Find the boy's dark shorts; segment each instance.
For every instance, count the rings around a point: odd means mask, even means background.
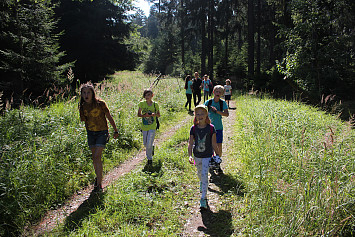
[[[105,147],[106,144],[108,139],[108,130],[103,130],[105,131],[87,131],[88,143],[88,144],[90,148],[97,147]]]
[[[216,130],[216,137],[217,143],[223,143],[223,130]]]
[[[225,95],[225,100],[231,100],[231,95]]]

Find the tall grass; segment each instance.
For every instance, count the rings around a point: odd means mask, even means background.
[[[355,132],[350,126],[343,123],[334,117],[309,106],[302,105],[296,102],[290,102],[265,98],[261,99],[244,96],[239,96],[237,102],[237,123],[235,129],[237,135],[235,139],[235,161],[230,164],[231,167],[237,167],[246,185],[246,193],[245,198],[230,206],[245,214],[246,229],[242,232],[256,236],[313,236],[317,235],[332,236],[346,236],[355,233],[355,146],[354,142]]]
[[[19,109],[8,111],[4,116],[0,117],[0,147],[0,235],[17,235],[21,233],[24,227],[38,220],[49,208],[54,207],[76,191],[93,181],[95,177],[89,150],[87,146],[86,133],[84,125],[79,119],[77,106],[79,97],[68,101],[60,101],[43,109],[38,109],[31,107],[23,107]],[[149,87],[150,83],[154,78],[135,72],[120,72],[108,80],[96,85],[96,90],[99,96],[106,101],[116,122],[119,132],[119,140],[112,139],[106,148],[103,156],[105,172],[128,158],[141,144],[139,128],[140,121],[136,115],[137,111],[137,105],[143,93],[143,88]],[[181,111],[184,96],[176,80],[162,80],[155,90],[157,95],[156,99],[161,105],[162,123],[173,119],[174,115],[171,111]]]

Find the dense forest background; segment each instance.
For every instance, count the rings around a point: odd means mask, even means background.
[[[152,5],[149,17],[145,16],[142,10],[136,10],[131,0],[1,0],[0,5],[0,80],[1,103],[5,106],[14,106],[24,103],[44,104],[48,98],[60,92],[67,93],[79,83],[89,81],[98,82],[118,70],[141,70],[147,73],[159,73],[183,77],[196,71],[208,74],[215,83],[222,83],[227,78],[231,78],[234,87],[247,91],[252,90],[267,91],[281,97],[289,97],[300,96],[308,101],[318,105],[333,100],[353,100],[355,96],[355,13],[355,1],[351,0],[174,0],[150,1]]]

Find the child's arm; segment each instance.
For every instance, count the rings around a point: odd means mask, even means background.
[[[217,145],[216,137],[216,133],[213,133],[212,138],[212,146],[216,154],[216,155],[220,156],[220,154],[221,154],[218,146]]]
[[[160,113],[159,109],[156,113],[152,113],[152,116],[160,117]]]
[[[106,117],[109,121],[114,130],[114,137],[115,139],[118,138],[118,131],[115,123],[114,120],[111,115],[109,111],[106,111],[105,114]]]
[[[192,150],[194,141],[194,137],[195,136],[191,135],[190,136],[188,144],[188,150],[189,160],[190,164],[193,164],[194,162],[192,155]]]
[[[229,112],[228,109],[226,109],[222,112],[223,111],[216,110],[218,109],[213,106],[211,106],[212,111],[216,113],[221,115],[222,116],[228,117],[229,116]]]
[[[84,113],[80,107],[79,109],[80,121],[86,121],[86,117],[85,117]]]
[[[153,115],[146,114],[148,113],[142,114],[142,108],[140,108],[139,107],[137,116],[140,117],[150,117]]]

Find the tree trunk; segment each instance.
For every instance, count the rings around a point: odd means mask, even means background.
[[[229,53],[228,50],[229,43],[228,39],[229,41],[229,33],[230,31],[228,21],[226,22],[225,35],[225,50],[224,59],[223,61],[226,68],[228,64]]]
[[[15,83],[13,83],[14,87],[15,96],[15,100],[17,99],[22,100],[22,98],[24,90],[24,76],[22,71],[23,67],[24,59],[24,44],[21,27],[22,25],[21,19],[19,17],[19,12],[20,8],[19,3],[17,0],[15,3],[14,12],[17,30],[18,45],[19,49],[19,54],[20,58],[18,68],[20,68],[19,72],[15,74],[17,74],[15,81]]]
[[[214,33],[213,35],[214,28],[213,17],[214,1],[212,0],[209,1],[208,20],[208,73],[211,80],[213,80],[213,47],[214,43],[213,39]]]
[[[184,28],[185,30],[185,24],[186,8],[184,6],[184,1],[182,0],[180,1],[181,5],[180,13],[181,25],[181,59],[183,68],[185,68],[185,33]]]
[[[261,65],[261,44],[261,36],[260,38],[261,32],[260,33],[261,23],[261,0],[258,0],[257,9],[257,23],[256,28],[257,26],[257,41],[256,58],[256,74],[259,75],[260,75]]]
[[[201,22],[201,45],[202,49],[201,50],[201,73],[202,73],[206,72],[206,54],[207,56],[206,47],[206,28],[205,24],[206,18],[205,11],[206,13],[205,6],[205,1],[202,1],[201,10],[201,14],[200,18]]]
[[[254,4],[253,0],[248,0],[248,76],[251,80],[254,75],[254,14]]]

